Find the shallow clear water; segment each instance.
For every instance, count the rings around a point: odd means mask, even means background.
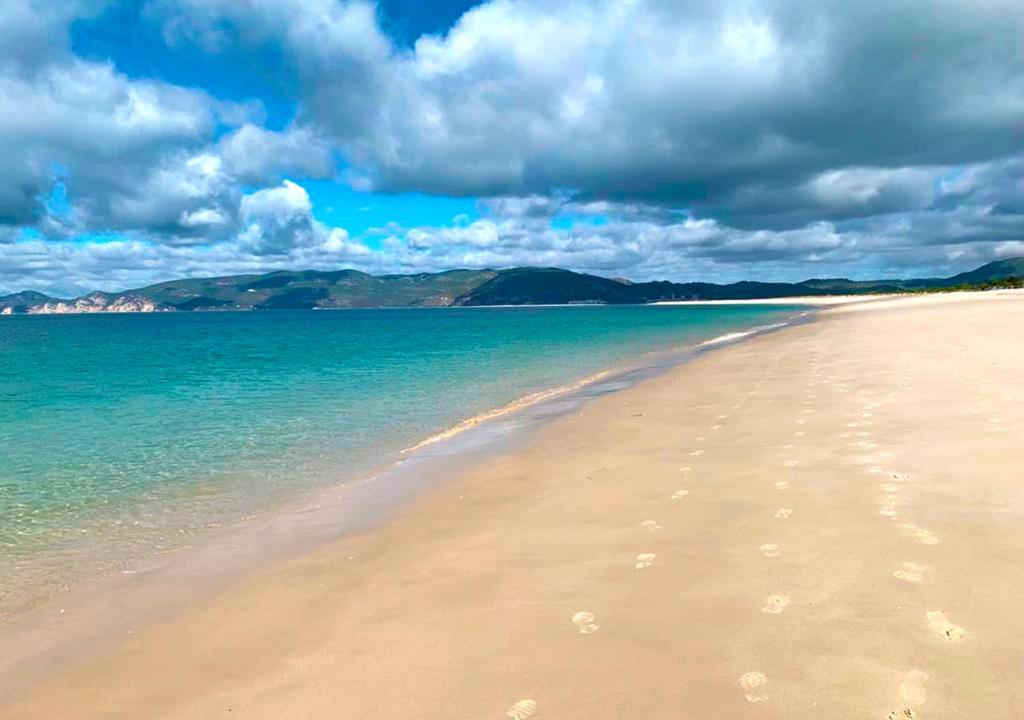
[[[0,608],[52,591],[77,577],[122,568],[134,559],[183,546],[212,527],[229,524],[317,486],[357,476],[435,432],[534,391],[570,382],[648,351],[683,346],[792,314],[792,308],[659,306],[501,308],[7,317],[0,319]]]

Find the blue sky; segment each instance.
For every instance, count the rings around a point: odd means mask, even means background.
[[[463,267],[550,265],[637,279],[714,280],[903,276],[951,273],[1024,250],[1024,9],[1017,1],[936,0],[923,13],[918,0],[875,5],[744,0],[693,3],[508,0],[475,3],[345,0],[9,0],[0,21],[0,80],[8,101],[0,120],[0,293],[31,288],[68,296],[94,288],[117,290],[175,277],[297,268],[355,267],[371,272],[421,272]]]

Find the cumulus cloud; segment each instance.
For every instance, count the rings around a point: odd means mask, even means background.
[[[174,245],[223,239],[236,222],[242,186],[272,185],[286,175],[327,179],[334,175],[335,159],[332,149],[313,128],[294,124],[276,132],[250,123],[258,104],[220,101],[201,89],[184,88],[154,79],[130,78],[108,62],[85,61],[73,54],[67,30],[71,22],[99,12],[106,3],[97,0],[62,3],[10,0],[0,18],[0,172],[0,226],[17,227],[36,226],[49,234],[70,235],[81,232],[140,231]],[[58,185],[68,206],[56,214],[47,202]]]
[[[60,181],[76,214],[74,219],[81,229],[102,229],[117,225],[118,200],[131,195],[140,176],[150,173],[166,154],[197,145],[212,133],[218,118],[218,104],[202,91],[181,88],[156,80],[131,80],[106,63],[84,61],[72,54],[66,28],[73,19],[101,6],[98,2],[43,3],[30,0],[10,0],[0,18],[0,148],[0,225],[19,226],[47,223],[47,196]],[[72,218],[61,218],[64,225]]]
[[[251,185],[267,183],[283,175],[289,175],[317,179],[328,179],[334,177],[336,165],[330,144],[312,128],[296,126],[280,132],[270,131],[247,122],[219,143],[219,153],[223,160],[227,172],[239,182]]]
[[[369,255],[369,250],[361,243],[351,241],[343,228],[330,228],[314,218],[309,195],[305,189],[292,181],[286,180],[278,187],[260,190],[242,198],[240,209],[241,220],[244,228],[239,237],[240,248],[254,255],[296,255],[313,259],[339,261]],[[315,257],[318,252],[322,257]]]
[[[0,221],[7,224],[28,223],[45,212],[41,200],[54,181],[54,165],[58,164],[76,179],[71,187],[75,202],[102,221],[111,197],[131,187],[133,174],[146,172],[167,150],[198,141],[212,130],[215,114],[204,95],[156,82],[129,81],[107,65],[74,61],[68,64],[49,67],[30,76],[0,75],[0,96],[4,99],[0,113],[0,172],[5,177],[0,192]]]

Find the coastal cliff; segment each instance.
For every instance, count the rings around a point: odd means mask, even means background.
[[[174,309],[161,307],[148,298],[136,295],[109,295],[105,293],[95,292],[72,301],[52,301],[30,306],[24,311],[28,314],[40,315],[49,314],[121,313],[141,313],[163,311]],[[13,310],[9,307],[4,310]]]

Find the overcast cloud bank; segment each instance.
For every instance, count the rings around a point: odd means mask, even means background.
[[[639,279],[795,279],[834,273],[868,276],[944,273],[1024,251],[1024,8],[1019,2],[973,0],[668,2],[657,0],[543,2],[494,0],[468,10],[447,32],[400,45],[387,35],[375,4],[333,0],[149,0],[133,10],[134,21],[154,30],[169,59],[232,59],[264,68],[268,87],[291,108],[285,124],[268,122],[267,96],[231,97],[217,80],[185,86],[76,52],[72,30],[111,22],[119,3],[88,0],[61,3],[9,0],[0,26],[0,292],[32,288],[67,294],[90,288],[121,289],[172,277],[289,268],[355,267],[371,271],[415,272],[460,267],[551,265]],[[363,191],[476,197],[477,215],[422,226],[412,217],[353,235],[316,208],[305,185],[326,179]]]

